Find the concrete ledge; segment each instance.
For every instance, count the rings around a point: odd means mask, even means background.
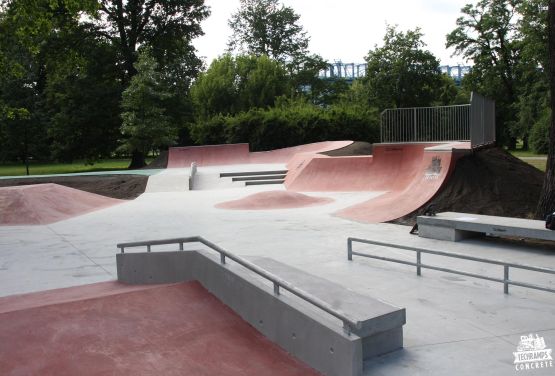
[[[515,218],[491,216],[452,212],[439,213],[435,216],[421,216],[417,217],[419,236],[434,239],[453,241],[458,241],[466,238],[483,234],[490,234],[501,237],[513,237],[526,238],[555,241],[555,231],[546,229],[543,221]]]
[[[286,292],[279,295],[274,295],[271,284],[266,283],[254,273],[231,261],[222,265],[217,257],[205,251],[179,251],[171,252],[133,253],[117,254],[118,281],[130,284],[146,284],[169,283],[197,280],[207,289],[268,338],[307,364],[326,375],[362,375],[363,359],[389,352],[402,347],[402,326],[405,322],[405,310],[394,307],[368,297],[361,296],[360,305],[365,306],[377,305],[380,315],[373,321],[370,313],[366,318],[361,335],[353,333],[347,335],[342,328],[340,321]],[[309,281],[311,277],[317,278],[301,272],[303,280]],[[287,274],[292,275],[299,272],[291,268]],[[341,295],[334,297],[335,301],[341,301]],[[335,290],[342,287],[335,285]],[[298,288],[304,289],[304,284]],[[355,312],[355,317],[361,316]]]

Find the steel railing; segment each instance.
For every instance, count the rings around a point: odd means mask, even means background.
[[[421,277],[421,269],[429,269],[439,271],[501,283],[504,285],[504,293],[509,294],[509,285],[517,286],[549,292],[555,293],[555,289],[528,283],[515,281],[509,279],[509,274],[510,268],[520,269],[549,274],[555,274],[555,270],[552,269],[539,267],[481,258],[454,253],[450,253],[389,243],[349,237],[347,246],[348,248],[348,260],[352,260],[353,255],[385,261],[403,264],[412,266],[416,266],[417,275]],[[503,266],[504,275],[503,279],[447,268],[429,265],[422,263],[422,254],[429,254],[490,264]],[[406,250],[416,252],[416,262],[409,261],[380,256],[366,254],[353,251],[353,244],[354,242]]]
[[[362,323],[349,317],[348,315],[330,306],[330,305],[316,297],[302,290],[290,283],[261,268],[247,260],[229,252],[209,241],[199,236],[189,237],[158,240],[150,240],[137,242],[121,243],[117,244],[117,248],[124,254],[125,248],[138,247],[147,247],[147,252],[151,252],[151,247],[155,245],[160,245],[179,244],[179,250],[184,250],[184,243],[200,243],[217,252],[220,254],[220,263],[225,265],[227,257],[251,271],[273,283],[273,290],[275,295],[280,295],[280,288],[285,290],[329,314],[334,317],[342,321],[344,330],[348,334],[362,328]]]
[[[387,109],[381,113],[381,143],[416,142],[462,141],[470,140],[471,136],[470,126],[471,122],[471,108],[470,104],[462,105],[431,107]]]

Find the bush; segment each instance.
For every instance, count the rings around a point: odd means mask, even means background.
[[[223,143],[249,143],[252,151],[269,150],[314,142],[330,140],[352,140],[372,142],[379,142],[379,117],[376,109],[344,103],[338,104],[325,109],[300,100],[295,101],[285,101],[272,108],[264,109],[254,109],[234,115],[223,116],[219,115],[203,122],[199,122],[192,127],[191,135],[196,144]]]
[[[547,154],[549,149],[549,135],[550,123],[551,111],[547,107],[540,118],[532,127],[530,138],[530,144],[532,149],[535,153],[542,154]]]

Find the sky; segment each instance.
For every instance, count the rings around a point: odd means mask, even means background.
[[[465,64],[464,58],[452,55],[454,51],[445,48],[446,35],[456,27],[456,20],[461,14],[460,9],[468,3],[474,3],[474,0],[294,0],[282,0],[283,4],[293,8],[300,17],[300,23],[310,37],[309,52],[318,54],[330,62],[341,60],[345,63],[362,63],[369,50],[381,45],[387,24],[398,25],[401,31],[420,27],[424,35],[423,40],[427,44],[426,48],[439,58],[441,65],[450,65]],[[203,56],[208,66],[212,60],[225,52],[227,42],[231,34],[228,24],[229,17],[239,8],[239,0],[205,0],[205,4],[211,8],[211,14],[202,24],[205,35],[195,40],[194,44],[198,51],[199,56]]]

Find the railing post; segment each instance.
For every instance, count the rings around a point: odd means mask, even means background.
[[[124,252],[124,247],[120,247],[120,250],[123,255]]]
[[[350,324],[346,321],[343,321],[343,328],[346,335],[347,333],[347,336],[350,336],[352,332]]]
[[[348,260],[351,261],[352,261],[352,239],[350,238],[348,238]]]
[[[221,264],[225,264],[226,263],[225,254],[221,253],[220,254],[220,260]]]
[[[183,242],[180,242],[179,245],[179,250],[183,251],[184,250],[184,246]]]
[[[147,252],[151,252],[151,245],[147,245]]]
[[[509,267],[508,265],[504,265],[504,293],[507,294],[509,293],[509,282],[508,284],[509,278]]]
[[[413,140],[414,142],[418,141],[417,132],[417,110],[418,109],[414,108],[414,140]]]
[[[421,276],[421,251],[417,250],[417,275],[420,276]]]
[[[273,284],[274,294],[276,295],[280,295],[280,287],[278,283],[274,282]]]

